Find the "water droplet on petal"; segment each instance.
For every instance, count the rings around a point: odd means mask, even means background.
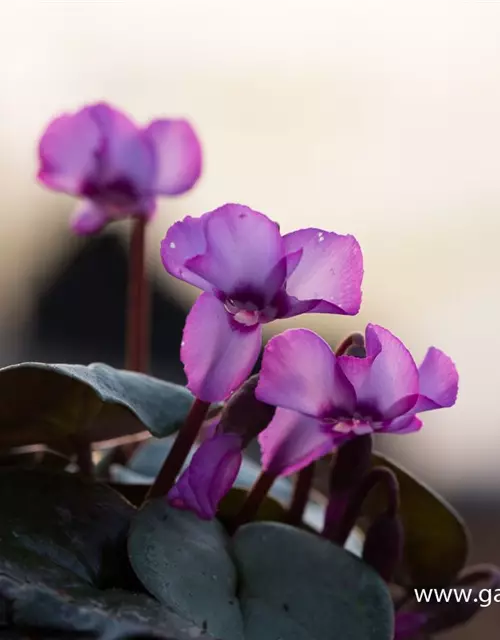
[[[169,246],[171,249],[175,249],[176,247],[176,246],[175,242],[171,242],[169,245]]]
[[[323,242],[324,240],[324,233],[322,232],[318,232],[318,242]]]

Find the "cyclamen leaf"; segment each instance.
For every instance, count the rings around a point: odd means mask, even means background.
[[[135,509],[115,492],[104,485],[84,481],[77,475],[40,470],[0,469],[0,621],[1,637],[71,637],[74,633],[81,637],[106,637],[110,640],[135,637],[154,637],[166,640],[189,640],[211,636],[148,596],[114,588],[123,581],[127,559],[125,547],[125,534]]]
[[[393,610],[390,596],[381,578],[368,566],[345,550],[318,536],[284,524],[264,522],[249,524],[239,529],[234,537],[233,546],[241,577],[240,596],[245,625],[245,640],[257,640],[277,637],[318,640],[391,640],[393,632]],[[255,599],[260,601],[260,615],[256,615]],[[297,629],[292,635],[291,628]]]
[[[105,364],[97,363],[88,366],[59,364],[25,363],[0,369],[0,448],[4,448],[30,444],[55,442],[76,437],[89,441],[103,441],[148,430],[156,437],[162,437],[175,432],[185,419],[193,401],[193,396],[186,388],[139,373],[115,369]]]
[[[173,509],[163,499],[153,501],[137,514],[129,535],[129,554],[133,568],[146,589],[166,605],[223,640],[273,640],[280,638],[295,640],[393,640],[393,609],[389,593],[381,579],[372,569],[343,549],[318,536],[283,524],[266,522],[252,523],[243,527],[230,539],[217,521],[201,521],[192,512]]]
[[[79,475],[43,470],[9,469],[0,469],[0,558],[5,564],[19,556],[31,558],[34,571],[44,558],[51,567],[59,567],[71,573],[78,581],[97,586],[115,584],[119,581],[126,565],[125,537],[135,508],[116,492],[104,485],[83,480]]]
[[[237,584],[237,574],[229,553],[229,538],[217,520],[201,521],[193,513],[171,508],[163,498],[149,502],[139,513],[131,527],[128,544],[130,561],[135,572],[147,590],[161,602],[178,613],[182,617],[205,629],[214,636],[223,640],[243,640],[243,624],[236,594]]]

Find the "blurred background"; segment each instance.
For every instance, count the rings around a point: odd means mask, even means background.
[[[198,130],[204,146],[205,170],[199,184],[189,195],[163,201],[150,231],[149,262],[154,288],[154,373],[177,381],[183,378],[177,359],[183,322],[197,292],[165,275],[159,259],[159,242],[172,222],[185,214],[197,215],[229,201],[244,203],[277,219],[286,233],[300,226],[315,226],[356,235],[363,249],[366,269],[362,312],[355,318],[310,316],[299,320],[333,342],[371,321],[391,328],[420,360],[431,343],[453,356],[462,377],[457,407],[425,416],[425,428],[417,435],[384,439],[384,447],[451,500],[464,514],[476,538],[472,560],[500,560],[500,405],[498,399],[500,344],[499,259],[500,197],[500,0],[439,0],[253,0],[249,3],[220,0],[20,0],[0,3],[0,363],[6,364],[25,359],[89,362],[99,360],[121,365],[125,287],[127,224],[117,224],[96,240],[84,241],[70,237],[67,220],[74,204],[71,199],[44,190],[35,182],[37,140],[50,118],[102,98],[125,110],[142,123],[159,116],[187,116]],[[500,605],[493,605],[471,627],[449,635],[452,639],[499,637]],[[271,326],[274,332],[292,324],[284,322]]]

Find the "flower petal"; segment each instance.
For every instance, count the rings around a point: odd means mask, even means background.
[[[304,301],[314,301],[310,312],[317,313],[335,313],[353,315],[359,311],[361,300],[361,284],[363,276],[363,263],[362,254],[357,240],[352,235],[340,235],[313,228],[309,228],[296,231],[284,236],[285,250],[287,256],[302,250],[300,261],[287,280],[286,289],[289,296],[296,299],[296,303],[291,302],[291,308],[287,316],[295,315],[302,312]]]
[[[284,409],[277,409],[274,418],[267,428],[258,437],[261,448],[263,469],[273,474],[286,476],[298,471],[331,451],[333,447],[331,435],[324,430],[321,422],[317,419]]]
[[[204,293],[198,299],[189,313],[184,330],[181,352],[181,357],[188,380],[188,387],[199,399],[209,402],[216,402],[224,400],[247,378],[256,362],[261,348],[262,335],[260,325],[249,327],[237,324],[226,311],[222,303],[209,293]]]
[[[458,373],[453,362],[448,356],[438,349],[431,347],[428,351],[423,362],[419,368],[419,398],[417,403],[412,410],[412,413],[453,406],[456,402],[458,391]]]
[[[153,188],[157,194],[176,195],[188,191],[195,183],[201,174],[202,162],[201,146],[197,136],[190,124],[185,120],[162,119],[154,121],[147,127],[143,134],[155,151],[155,163],[156,167]]]
[[[257,306],[264,306],[272,300],[284,282],[286,271],[286,261],[283,250],[283,242],[279,232],[279,226],[264,215],[245,206],[234,204],[227,204],[205,215],[206,252],[187,261],[186,266],[192,271],[211,283],[219,290],[235,300],[255,299]]]
[[[98,103],[87,108],[90,115],[99,129],[102,139],[102,144],[97,157],[98,163],[93,180],[101,184],[111,185],[115,183],[129,183],[138,194],[153,195],[152,187],[155,173],[155,163],[154,150],[149,140],[144,137],[137,125],[124,114],[105,103]]]
[[[418,371],[412,356],[399,339],[386,329],[376,325],[368,324],[365,335],[367,357],[372,359],[370,374],[365,380],[361,387],[356,387],[356,393],[358,401],[358,409],[365,407],[375,409],[380,420],[390,420],[406,413],[415,405],[418,397]]]
[[[314,332],[304,329],[291,329],[271,339],[265,348],[256,396],[260,400],[272,405],[294,410],[317,418],[332,417],[344,413],[350,414],[354,411],[356,398],[353,388],[338,365],[335,355],[325,341]]]
[[[205,227],[206,215],[199,218],[187,217],[171,226],[161,244],[161,258],[166,271],[171,275],[209,292],[213,289],[212,285],[203,278],[189,270],[186,266],[186,262],[190,259],[206,252],[207,246],[205,235]]]
[[[80,194],[82,185],[89,174],[93,173],[95,169],[95,156],[101,144],[101,134],[98,127],[87,108],[73,114],[64,114],[52,121],[47,128],[42,137],[39,144],[39,152],[40,166],[38,174],[38,179],[49,188],[75,195]]]
[[[105,211],[98,205],[90,201],[83,201],[76,209],[72,217],[70,225],[72,230],[79,235],[90,235],[98,232],[108,223],[108,218]]]
[[[422,421],[414,415],[408,414],[384,423],[381,428],[377,429],[377,433],[404,434],[419,431],[423,425]]]
[[[210,519],[214,518],[220,501],[230,490],[235,480],[242,462],[242,441],[238,436],[231,434],[221,434],[204,441],[195,452],[189,465],[169,492],[168,500],[171,505],[180,509],[194,511],[201,519]]]

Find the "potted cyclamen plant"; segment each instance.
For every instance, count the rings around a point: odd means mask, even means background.
[[[0,497],[0,626],[2,637],[205,638],[228,640],[422,640],[471,618],[481,603],[418,603],[414,589],[465,586],[492,589],[498,582],[494,567],[465,568],[468,536],[460,519],[443,501],[397,465],[372,451],[372,434],[407,434],[420,429],[422,412],[453,406],[458,395],[458,374],[451,358],[432,346],[419,367],[400,339],[387,329],[370,323],[363,334],[352,334],[334,350],[313,331],[293,328],[271,339],[265,347],[260,372],[252,374],[262,347],[262,323],[308,313],[355,315],[360,310],[363,261],[356,238],[309,227],[282,236],[276,222],[246,206],[229,203],[199,217],[186,217],[169,228],[160,248],[166,272],[202,290],[187,319],[179,351],[188,382],[186,388],[148,376],[148,296],[144,261],[146,233],[158,196],[183,194],[197,182],[202,168],[201,146],[194,130],[186,120],[156,120],[143,129],[110,105],[99,103],[56,118],[45,130],[39,145],[39,181],[47,187],[82,198],[71,224],[75,234],[94,234],[117,219],[131,218],[131,230],[126,370],[116,370],[104,364],[84,365],[24,363],[0,369],[1,468]],[[315,486],[315,469],[329,463],[329,489],[323,497],[320,527],[303,518]],[[257,437],[261,452],[261,472],[250,489],[234,488],[247,462],[243,451]],[[159,439],[168,453],[145,482],[137,482],[137,456],[149,455],[152,440],[143,434]],[[289,476],[296,478],[288,505],[275,500],[273,488]],[[355,531],[360,541],[355,552],[344,547]]]

